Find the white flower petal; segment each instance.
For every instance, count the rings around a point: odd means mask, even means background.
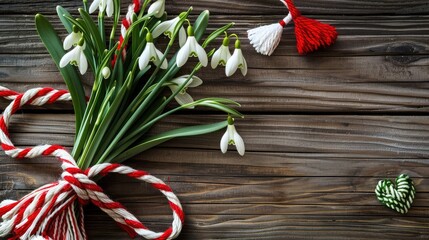
[[[227,77],[229,77],[233,75],[236,71],[237,70],[239,65],[239,61],[238,57],[237,50],[235,50],[234,53],[228,61],[226,65],[225,72]]]
[[[186,92],[182,93],[180,93],[175,96],[175,100],[181,105],[189,104],[190,103],[194,102],[193,98]],[[195,107],[190,107],[193,108]]]
[[[179,46],[181,47],[185,44],[186,40],[186,32],[183,26],[182,26],[179,31]]]
[[[106,8],[106,1],[108,0],[101,0],[99,7],[99,11],[102,12],[104,12]]]
[[[244,156],[245,152],[245,146],[244,142],[242,138],[238,133],[236,130],[234,133],[234,142],[238,153],[242,156]]]
[[[61,59],[60,62],[60,67],[62,68],[66,66],[72,61],[76,59],[76,52],[74,48],[73,50],[72,50],[64,55]]]
[[[71,48],[75,42],[74,43],[74,38],[72,34],[70,34],[64,39],[63,46],[64,50],[67,50]]]
[[[230,58],[231,58],[231,54],[228,47],[226,46],[222,46],[223,52],[222,50],[221,61],[222,59],[225,63],[225,65]]]
[[[220,142],[220,148],[222,153],[226,153],[228,148],[229,142],[229,136],[228,129],[223,135]]]
[[[164,54],[162,52],[155,48],[156,53],[157,55],[158,61],[162,61],[161,60],[164,56]],[[162,69],[167,69],[168,67],[168,63],[166,59],[165,58],[160,67]]]
[[[108,17],[111,17],[113,15],[114,9],[113,0],[106,0],[108,1],[107,6],[106,13]]]
[[[99,7],[100,3],[101,0],[94,0],[91,4],[89,8],[89,13],[91,13],[95,12],[95,10]]]
[[[203,84],[202,78],[201,80],[199,77],[195,76],[193,76],[191,81],[189,82],[187,87],[194,88],[192,87],[197,87]]]
[[[180,85],[170,85],[168,86],[172,92],[173,93],[175,93],[179,91],[180,89]]]
[[[204,49],[205,48],[202,48],[197,42],[196,44],[196,52],[199,60],[204,67],[206,67],[208,64],[208,59],[207,54]]]
[[[139,69],[142,70],[148,66],[151,56],[150,55],[150,47],[148,47],[148,43],[145,48],[141,55],[140,54],[139,63]]]
[[[85,55],[81,49],[80,53],[79,68],[81,74],[84,75],[86,73],[88,66],[87,60]]]
[[[152,35],[155,39],[156,38],[158,37],[169,29],[172,23],[171,22],[172,20],[168,21],[166,21],[161,23],[153,30]]]
[[[185,65],[188,60],[190,53],[190,45],[191,41],[189,37],[185,44],[179,51],[177,56],[176,63],[178,67],[183,67],[181,66]]]
[[[196,44],[198,44],[194,36],[190,36],[188,37],[189,45],[189,50],[190,48],[189,54],[191,55],[196,54]]]
[[[222,52],[222,48],[220,48],[213,54],[211,62],[211,66],[213,69],[217,68],[217,67],[219,64],[221,57]]]
[[[160,18],[164,15],[165,9],[165,0],[160,0],[158,1],[162,2],[161,7],[157,14],[156,13],[155,17]]]
[[[179,77],[178,77],[171,80],[172,83],[174,83],[179,86],[183,85],[189,77],[189,75],[184,75]]]
[[[241,64],[240,69],[243,76],[246,76],[247,74],[248,69],[247,65],[247,61],[245,60],[244,56],[242,56],[241,61],[242,61]]]
[[[234,138],[234,133],[236,132],[235,127],[234,125],[228,125],[227,129],[229,136],[229,141],[233,140]]]
[[[155,17],[158,18],[162,17],[163,13],[164,15],[165,5],[165,0],[158,0],[152,4],[149,8],[148,10],[148,14],[154,14]]]

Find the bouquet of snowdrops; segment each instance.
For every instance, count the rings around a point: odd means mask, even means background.
[[[47,20],[40,14],[36,16],[37,29],[43,42],[57,64],[72,97],[76,118],[76,137],[72,154],[81,168],[85,169],[95,164],[110,162],[121,162],[148,149],[173,138],[205,134],[227,127],[227,131],[221,140],[221,150],[225,153],[229,144],[235,144],[240,155],[244,154],[244,143],[234,126],[234,118],[243,116],[232,107],[240,104],[228,99],[212,97],[195,100],[186,92],[188,88],[197,87],[203,83],[202,79],[196,76],[200,69],[207,66],[211,56],[211,66],[214,70],[219,64],[225,66],[226,75],[231,77],[239,68],[244,76],[247,72],[247,65],[240,48],[240,41],[235,33],[230,35],[226,32],[232,27],[233,23],[228,24],[208,34],[206,32],[209,19],[209,11],[203,11],[193,23],[188,19],[193,7],[173,18],[168,17],[165,12],[165,0],[158,0],[152,3],[148,0],[142,2],[136,1],[130,6],[125,18],[120,23],[120,0],[94,0],[90,5],[84,0],[84,7],[79,10],[79,17],[72,16],[63,7],[57,6],[58,16],[69,34],[62,43]],[[206,107],[225,112],[228,120],[206,125],[190,126],[148,136],[148,131],[159,121],[183,109],[193,109],[197,107]],[[93,71],[94,81],[89,101],[85,96],[82,81],[77,71],[82,75],[86,73],[89,67]],[[192,71],[182,76],[176,76],[179,71],[188,61],[191,56],[197,58],[198,62],[192,66]],[[210,42],[225,35],[220,49],[209,49]],[[235,52],[231,55],[229,45],[231,36],[235,38]],[[166,39],[160,35],[166,35],[169,39],[164,50],[156,47]],[[180,106],[171,108],[166,107],[174,100],[178,102]],[[98,18],[95,22],[90,15],[98,10]],[[104,22],[113,23],[108,34]]]
[[[184,215],[180,202],[170,187],[161,180],[144,171],[136,170],[118,163],[157,145],[174,138],[205,134],[227,128],[220,142],[221,150],[225,153],[229,145],[235,144],[240,155],[244,155],[245,149],[243,140],[235,129],[234,118],[243,116],[232,107],[240,105],[232,100],[212,97],[195,100],[187,93],[187,89],[201,85],[203,81],[196,74],[211,61],[212,69],[224,64],[226,76],[232,76],[239,68],[244,76],[247,72],[247,66],[241,50],[238,36],[227,32],[234,24],[228,24],[210,33],[206,33],[209,17],[209,11],[202,12],[192,24],[189,18],[192,8],[170,19],[165,13],[165,0],[134,0],[124,18],[120,22],[120,0],[94,0],[90,5],[84,0],[78,16],[73,16],[62,7],[57,7],[58,15],[68,33],[63,42],[47,19],[40,14],[36,15],[36,25],[38,33],[64,78],[68,91],[57,90],[50,88],[33,88],[21,94],[0,86],[0,95],[14,101],[5,109],[0,120],[0,139],[2,147],[8,155],[16,158],[44,156],[54,156],[61,160],[63,172],[59,181],[42,186],[18,200],[5,200],[0,203],[0,238],[13,234],[12,239],[87,239],[83,222],[83,205],[91,202],[110,216],[132,237],[139,235],[148,239],[173,239],[179,235],[184,221]],[[8,125],[10,117],[24,104],[40,105],[72,99],[76,120],[76,137],[71,155],[63,146],[46,144],[24,149],[16,147],[9,137]],[[149,183],[165,195],[173,212],[173,224],[163,232],[152,232],[121,204],[110,199],[92,179],[98,175],[105,175],[109,173],[119,173]],[[189,126],[160,133],[148,133],[157,122],[183,109],[193,109],[199,107],[208,107],[225,113],[226,120],[205,125]],[[90,96],[86,97],[81,76],[87,72],[89,67],[92,72],[93,84]],[[191,56],[198,59],[185,75],[177,76],[179,71],[188,61]],[[211,42],[226,34],[219,49],[208,49]],[[230,54],[229,45],[231,37],[236,39],[234,54]],[[98,10],[98,18],[94,21],[90,15]],[[174,99],[178,104],[169,106]],[[163,34],[170,38],[159,38]]]

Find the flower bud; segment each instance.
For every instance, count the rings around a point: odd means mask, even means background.
[[[110,77],[111,72],[109,68],[108,67],[104,67],[102,70],[102,72],[101,72],[103,77],[105,78],[103,79],[106,79]]]

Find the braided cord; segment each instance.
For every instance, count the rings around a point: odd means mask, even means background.
[[[395,184],[390,180],[386,179],[384,180],[380,180],[377,185],[375,191],[377,198],[381,203],[390,208],[402,214],[407,213],[410,208],[415,196],[416,191],[413,182],[407,174],[402,174],[395,179]]]
[[[4,111],[0,121],[0,137],[1,145],[7,155],[16,158],[32,158],[40,156],[55,156],[60,160],[63,172],[59,181],[40,187],[17,201],[5,200],[0,204],[0,215],[4,221],[0,223],[0,238],[13,233],[15,238],[26,239],[87,239],[83,224],[83,214],[82,205],[89,203],[96,205],[113,219],[132,237],[139,235],[147,239],[172,239],[178,236],[182,228],[184,220],[184,213],[179,200],[167,184],[146,172],[118,164],[103,163],[91,167],[83,171],[78,167],[74,159],[61,145],[42,145],[25,148],[17,148],[10,139],[8,129],[11,117],[22,106],[27,104],[39,106],[60,101],[71,101],[70,94],[64,90],[57,90],[50,88],[37,88],[31,89],[22,94],[0,86],[0,96],[12,101]],[[173,213],[173,221],[171,226],[163,232],[153,232],[144,225],[120,203],[112,200],[105,194],[102,188],[90,179],[98,175],[105,175],[111,173],[119,173],[146,182],[166,196]],[[76,200],[79,203],[77,209],[75,204]]]

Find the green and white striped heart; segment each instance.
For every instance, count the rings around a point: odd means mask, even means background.
[[[376,195],[379,201],[384,205],[402,214],[407,213],[410,208],[415,196],[416,191],[413,182],[408,175],[402,174],[396,178],[395,184],[390,180],[387,179],[379,181],[375,190]]]

